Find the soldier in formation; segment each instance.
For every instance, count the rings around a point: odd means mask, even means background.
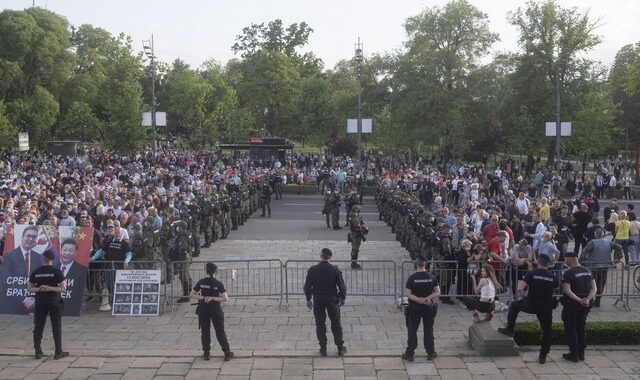
[[[268,217],[271,217],[271,197],[273,190],[270,184],[265,180],[261,185],[261,200],[262,212],[261,217],[265,217],[265,214],[268,210]]]
[[[348,223],[349,227],[348,241],[352,243],[351,258],[351,268],[357,270],[362,269],[362,266],[357,262],[358,258],[359,249],[362,242],[366,241],[366,236],[368,233],[368,228],[366,227],[360,214],[360,206],[356,205],[352,207],[352,208]]]

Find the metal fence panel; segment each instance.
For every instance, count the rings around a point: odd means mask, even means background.
[[[397,274],[395,261],[390,260],[358,260],[363,269],[357,270],[350,269],[351,261],[347,260],[332,260],[331,263],[337,266],[341,270],[347,290],[347,296],[390,296],[397,297],[398,293],[397,284]],[[303,289],[307,273],[311,266],[318,264],[318,260],[288,260],[285,264],[285,289],[287,303],[289,295],[304,295]]]
[[[247,297],[274,297],[281,301],[283,297],[283,262],[278,259],[267,259],[263,260],[220,260],[214,261],[218,267],[215,277],[223,283],[230,297],[240,298]],[[170,297],[172,306],[177,299],[183,298],[183,289],[180,275],[186,270],[191,280],[191,284],[189,288],[195,285],[197,281],[207,276],[205,266],[207,261],[192,261],[190,262],[172,262],[173,277],[171,282]]]

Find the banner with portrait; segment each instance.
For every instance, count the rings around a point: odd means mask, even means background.
[[[35,301],[34,297],[25,290],[29,276],[32,272],[43,264],[42,253],[48,249],[54,251],[57,256],[52,265],[62,270],[67,282],[67,290],[61,295],[64,300],[64,315],[79,315],[86,281],[88,259],[92,245],[92,227],[59,227],[47,225],[15,225],[10,225],[7,229],[3,255],[3,262],[0,268],[0,313],[7,314],[27,314],[33,312]]]

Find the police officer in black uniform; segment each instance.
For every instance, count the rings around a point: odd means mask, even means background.
[[[50,250],[46,250],[42,255],[44,264],[31,273],[27,286],[27,291],[31,293],[35,293],[35,301],[34,324],[33,336],[35,352],[35,358],[40,359],[43,354],[41,343],[44,328],[47,316],[49,316],[51,323],[55,348],[54,360],[66,357],[70,354],[62,350],[61,319],[63,308],[61,293],[66,290],[66,281],[61,270],[52,266],[52,263],[55,258],[55,253]]]
[[[440,288],[434,275],[426,271],[426,259],[421,255],[417,255],[415,260],[416,272],[409,276],[405,286],[404,294],[408,298],[409,304],[405,311],[405,315],[408,332],[408,338],[406,352],[401,356],[404,360],[414,362],[414,353],[418,345],[417,336],[417,332],[422,320],[424,324],[424,344],[428,360],[434,360],[437,355],[435,351],[433,329],[434,321],[437,311],[437,306],[434,301],[435,298],[440,296]]]
[[[338,268],[329,262],[332,256],[331,250],[327,248],[323,248],[320,256],[321,262],[311,267],[308,272],[304,286],[304,291],[307,301],[307,306],[310,310],[313,309],[316,325],[316,331],[320,346],[320,351],[321,356],[327,356],[327,341],[325,320],[328,313],[331,324],[331,329],[338,352],[338,356],[343,356],[347,351],[344,345],[342,329],[340,318],[340,307],[344,305],[346,296],[346,288],[342,274]]]
[[[567,252],[565,255],[565,262],[570,268],[563,273],[563,291],[564,291],[562,316],[566,337],[570,352],[562,355],[564,359],[574,362],[584,360],[584,354],[586,347],[586,341],[585,324],[597,290],[596,282],[591,273],[588,269],[580,265],[577,256],[574,252]]]
[[[523,312],[536,315],[542,330],[542,342],[539,357],[539,363],[544,364],[551,345],[552,331],[552,312],[556,305],[553,294],[554,290],[559,287],[559,280],[557,276],[548,269],[551,260],[548,255],[542,254],[538,258],[538,268],[530,271],[519,281],[517,291],[518,296],[524,296],[525,291],[528,287],[528,293],[526,297],[520,300],[511,303],[508,314],[506,328],[499,328],[498,331],[504,334],[512,337],[513,335],[515,324],[519,312]]]
[[[212,322],[217,339],[224,353],[224,360],[228,361],[234,357],[234,353],[231,351],[224,328],[224,314],[220,303],[228,301],[228,296],[223,283],[214,277],[218,267],[213,262],[207,262],[205,266],[207,275],[208,276],[198,281],[190,293],[190,297],[199,301],[196,311],[199,321],[199,326],[201,330],[201,338],[203,349],[203,356],[204,360],[209,360],[211,347],[210,326]]]

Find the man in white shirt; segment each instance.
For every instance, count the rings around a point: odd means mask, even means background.
[[[609,187],[608,191],[609,191],[608,197],[611,198],[615,198],[615,194],[617,183],[617,181],[615,175],[612,174],[609,181]]]
[[[547,231],[545,226],[540,219],[538,212],[534,211],[532,214],[532,222],[535,227],[535,230],[533,234],[528,233],[525,235],[533,238],[533,242],[532,247],[535,253],[537,249],[540,242],[540,239],[543,233]]]
[[[524,192],[520,192],[517,199],[516,200],[515,204],[518,210],[518,213],[520,217],[520,219],[524,218],[525,216],[529,214],[529,208],[530,202],[528,198],[526,198]]]

